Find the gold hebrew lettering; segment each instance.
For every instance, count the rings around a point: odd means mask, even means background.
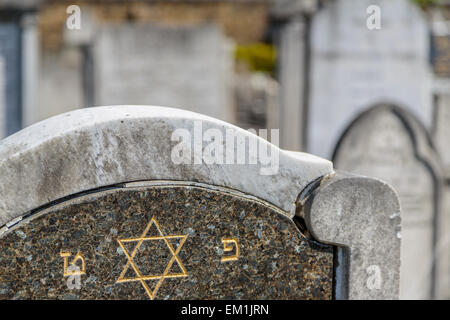
[[[85,271],[85,262],[84,258],[79,251],[77,254],[71,262],[70,265],[74,265],[78,262],[76,261],[81,261],[81,269],[79,270],[71,271],[73,272],[68,271],[69,264],[68,259],[71,255],[71,253],[69,252],[62,252],[61,251],[60,256],[64,258],[64,271],[63,275],[64,277],[74,275],[82,275],[86,274]]]
[[[234,247],[235,249],[235,254],[231,256],[222,257],[221,262],[235,261],[238,260],[239,256],[239,250],[238,239],[234,238],[222,238],[223,248],[224,253],[227,252],[233,251]]]

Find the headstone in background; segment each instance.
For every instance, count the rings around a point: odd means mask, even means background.
[[[304,219],[308,230],[318,241],[329,244],[335,244],[335,298],[339,300],[349,299],[354,300],[391,299],[398,299],[399,295],[400,269],[400,249],[402,240],[399,231],[401,227],[401,216],[399,200],[397,195],[393,188],[382,181],[374,179],[341,172],[332,175],[311,186],[312,192],[304,201],[300,195],[299,200],[302,204],[302,210],[297,214]]]
[[[326,158],[330,158],[339,137],[354,118],[367,107],[382,101],[391,101],[405,106],[428,127],[431,125],[432,112],[431,107],[431,92],[429,54],[429,33],[426,21],[418,7],[407,0],[364,0],[360,1],[348,0],[329,1],[326,6],[313,17],[311,39],[311,84],[308,125],[307,151]],[[379,6],[381,17],[380,29],[368,30],[367,20],[370,16],[366,11],[368,6]]]
[[[39,108],[35,112],[35,122],[49,118],[49,117],[85,106],[83,99],[82,72],[83,56],[78,48],[73,47],[71,48],[64,48],[60,51],[49,53],[42,57],[40,69],[39,94]]]
[[[272,22],[271,29],[275,43],[278,49],[277,77],[280,83],[279,96],[280,107],[270,112],[268,127],[280,129],[280,146],[285,149],[296,151],[305,151],[307,111],[307,101],[309,93],[309,83],[308,76],[310,71],[309,50],[310,17],[319,9],[319,0],[278,0],[271,2],[271,14]]]
[[[213,25],[205,25],[179,28],[140,24],[136,25],[113,25],[105,26],[100,30],[94,50],[95,100],[96,105],[137,104],[175,106],[212,116],[225,121],[234,122],[235,118],[230,80],[233,73],[233,56],[230,43],[218,28]]]
[[[22,118],[21,109],[21,55],[21,33],[19,25],[11,22],[12,23],[0,23],[0,55],[3,59],[4,65],[3,75],[5,91],[4,92],[6,104],[5,132],[0,135],[2,136],[9,135],[21,129]]]
[[[255,73],[245,72],[235,75],[235,98],[237,118],[237,126],[246,129],[264,129],[268,128],[279,129],[278,127],[273,125],[273,121],[270,117],[274,115],[279,110],[278,97],[278,83],[268,75],[261,72]]]
[[[434,131],[434,138],[435,144],[444,166],[445,175],[448,180],[450,177],[450,93],[446,94],[440,94],[436,96],[435,105],[435,111],[434,118],[435,116]]]
[[[304,116],[305,87],[305,77],[307,66],[305,65],[306,31],[307,33],[305,18],[301,15],[297,15],[288,20],[280,29],[279,34],[279,67],[278,76],[280,83],[280,102],[281,108],[278,109],[277,117],[279,121],[281,147],[288,150],[299,151],[304,151],[304,125],[305,121]]]
[[[434,123],[433,134],[434,144],[442,162],[443,170],[443,175],[446,182],[444,188],[442,210],[446,216],[450,216],[450,155],[450,93],[440,91],[436,94],[435,101]],[[450,244],[450,233],[449,231],[446,239],[446,243],[442,246],[442,250],[449,250]],[[443,294],[443,298],[450,298],[450,285]],[[450,266],[446,271],[450,274]]]
[[[357,174],[378,178],[391,184],[399,195],[402,211],[402,228],[401,235],[402,239],[400,289],[400,297],[408,299],[426,299],[432,297],[432,291],[435,291],[433,280],[435,268],[434,250],[440,239],[434,239],[439,235],[436,227],[438,223],[443,225],[444,221],[440,220],[439,211],[440,188],[438,164],[425,131],[411,116],[399,108],[389,105],[379,105],[363,113],[349,126],[341,138],[334,154],[333,160],[336,168]],[[439,253],[437,259],[444,259],[446,255],[444,251]],[[448,281],[444,273],[438,281]]]
[[[45,41],[53,41],[60,38],[48,33],[48,30],[52,27],[45,26],[43,36],[47,36],[47,39],[43,39],[42,47],[42,56],[40,60],[39,97],[39,108],[34,113],[33,123],[59,114],[83,107],[94,106],[93,96],[94,84],[94,78],[92,70],[92,58],[93,60],[92,47],[96,32],[96,21],[95,16],[89,7],[83,7],[82,12],[82,27],[79,29],[70,29],[65,25],[61,30],[61,43],[53,48],[46,48]],[[55,13],[50,14],[46,13],[47,17],[59,14]],[[43,17],[44,23],[48,23],[48,19]]]
[[[0,145],[0,218],[0,298],[119,299],[329,299],[335,296],[334,276],[340,280],[339,285],[349,290],[351,299],[366,298],[392,299],[398,296],[398,272],[400,243],[396,230],[400,220],[398,200],[391,188],[370,178],[340,178],[336,181],[331,162],[308,154],[282,150],[248,131],[209,117],[179,109],[145,106],[112,106],[77,110],[42,121],[4,140]],[[248,160],[256,157],[252,144],[276,156],[277,173],[264,174],[267,161],[261,161],[261,150],[256,162],[249,160],[244,163],[208,163],[204,154],[198,164],[192,161],[212,145],[205,137],[214,132],[214,138],[231,134],[237,139],[223,144],[223,155],[242,151]],[[335,265],[335,248],[312,239],[300,217],[294,217],[302,210],[312,230],[332,245],[349,246],[353,268]],[[381,269],[365,271],[367,262],[389,269],[386,273]],[[181,150],[185,160],[182,164],[174,160],[174,153]],[[314,190],[311,207],[304,204]],[[335,208],[341,208],[341,217],[336,217]],[[320,184],[326,176],[327,186]],[[382,226],[384,233],[376,232]]]

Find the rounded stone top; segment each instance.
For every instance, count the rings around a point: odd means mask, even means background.
[[[311,182],[320,177],[333,172],[332,162],[308,154],[281,150],[276,146],[248,131],[222,121],[203,115],[179,109],[151,106],[109,106],[80,109],[44,120],[22,130],[0,142],[0,226],[35,209],[65,197],[102,187],[145,180],[193,181],[235,189],[269,202],[288,213],[292,210],[297,195]],[[271,139],[277,138],[278,132],[273,132]]]

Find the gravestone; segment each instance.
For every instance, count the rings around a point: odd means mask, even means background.
[[[9,22],[7,23],[0,23],[0,57],[2,57],[4,64],[3,73],[1,77],[3,79],[4,87],[4,92],[6,104],[5,111],[6,118],[5,119],[5,132],[2,133],[1,136],[9,135],[21,129],[21,109],[20,98],[21,90],[20,77],[21,63],[20,59],[21,55],[21,35],[20,28],[18,23]]]
[[[309,81],[308,77],[310,72],[309,49],[310,18],[319,8],[320,3],[316,0],[309,1],[297,0],[279,0],[271,2],[270,13],[271,18],[276,22],[271,28],[272,37],[278,49],[277,78],[280,84],[279,95],[280,107],[272,111],[268,118],[272,123],[268,123],[269,127],[281,128],[280,139],[281,147],[290,150],[305,150],[306,142],[307,102],[309,94]]]
[[[450,177],[450,150],[449,146],[450,136],[450,94],[444,94],[442,93],[437,96],[435,107],[434,139],[436,147],[443,163],[444,167],[444,174],[448,180]]]
[[[279,109],[278,100],[278,85],[276,81],[266,74],[253,72],[253,73],[246,72],[235,75],[235,83],[234,88],[237,119],[237,125],[242,128],[249,128],[258,129],[269,128],[273,129],[278,128],[277,123],[269,117],[274,116]]]
[[[401,238],[399,234],[401,224],[399,203],[395,191],[384,182],[378,180],[342,173],[337,173],[331,178],[320,180],[320,186],[313,190],[307,198],[301,201],[303,209],[298,212],[298,216],[304,218],[307,228],[316,239],[322,242],[335,245],[335,299],[398,299],[399,294],[400,266],[400,248]]]
[[[442,233],[438,231],[438,226],[449,225],[439,214],[439,205],[441,189],[439,164],[425,129],[415,119],[402,109],[391,105],[377,105],[360,115],[347,129],[341,138],[333,156],[333,160],[336,168],[357,174],[378,178],[390,183],[398,193],[402,209],[402,227],[401,234],[402,240],[400,297],[408,299],[426,299],[436,296],[438,290],[436,286],[448,281],[447,276],[448,272],[441,273],[440,262],[446,263],[447,253],[436,250],[440,247]]]
[[[51,116],[70,111],[78,108],[83,105],[82,68],[82,56],[79,49],[75,48],[65,48],[57,52],[47,53],[43,56],[41,60],[39,88],[39,104],[40,108],[35,111],[34,118],[35,122],[45,119]]]
[[[201,113],[234,123],[235,118],[230,80],[233,73],[233,57],[230,43],[218,28],[212,25],[193,26],[180,28],[140,24],[142,25],[111,25],[100,28],[98,37],[94,44],[95,105],[136,104],[146,104],[170,106],[178,106],[184,109]]]
[[[429,128],[432,117],[431,76],[429,62],[429,32],[426,21],[418,7],[407,0],[394,0],[390,1],[376,0],[337,0],[328,2],[326,6],[313,17],[311,35],[311,87],[307,126],[307,151],[322,157],[330,158],[337,142],[345,129],[356,116],[366,108],[381,101],[393,101],[405,106]],[[365,12],[374,6],[380,10],[380,29],[368,29],[366,20],[372,21],[373,11]]]
[[[117,106],[81,109],[57,116],[31,126],[0,142],[0,176],[3,182],[0,190],[0,299],[329,299],[333,298],[368,299],[392,299],[398,297],[400,241],[396,235],[400,221],[398,199],[389,186],[369,178],[340,176],[336,179],[331,162],[308,154],[284,151],[254,134],[213,118],[179,109],[143,106]],[[335,265],[337,247],[350,248],[351,268]],[[366,263],[384,267],[367,273]],[[335,205],[342,205],[341,218],[336,220]],[[211,144],[215,145],[215,162],[210,161]],[[332,189],[337,186],[352,196],[347,197]],[[270,154],[273,164],[263,160],[264,153]],[[358,189],[368,193],[356,192],[353,179],[358,179]],[[220,164],[220,156],[235,160]],[[222,145],[218,138],[230,136]],[[350,230],[346,227],[353,221],[355,225]],[[370,239],[365,243],[354,239]],[[239,162],[243,153],[245,161]],[[374,233],[381,228],[383,233]]]
[[[2,257],[2,298],[58,298],[103,299],[129,298],[190,299],[269,299],[332,299],[332,246],[322,245],[306,239],[284,213],[266,204],[230,191],[199,185],[181,185],[175,186],[154,185],[112,189],[81,197],[35,214],[42,216],[14,229],[1,239]],[[75,261],[80,269],[80,290],[68,290],[67,281],[61,281],[65,261]]]
[[[450,94],[443,92],[439,92],[436,96],[435,104],[434,123],[433,130],[434,128],[433,137],[436,148],[442,162],[443,170],[443,175],[445,179],[442,210],[446,215],[450,215],[450,187],[449,183],[450,179],[450,154],[449,150],[450,132],[449,128],[450,118]],[[450,298],[450,284],[443,293],[442,297],[447,299]],[[450,237],[447,242],[445,239],[445,245],[443,245],[443,251],[447,250],[450,245]],[[450,266],[446,271],[450,274]]]

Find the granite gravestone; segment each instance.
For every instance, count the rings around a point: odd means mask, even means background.
[[[311,87],[309,113],[307,124],[307,151],[319,156],[330,158],[338,139],[350,122],[363,110],[364,106],[372,105],[382,100],[395,101],[405,106],[427,126],[431,125],[432,112],[431,107],[431,76],[428,57],[429,49],[429,32],[426,21],[418,7],[407,0],[394,0],[390,1],[376,0],[337,0],[328,2],[326,6],[314,16],[311,29]],[[367,24],[372,21],[374,7],[380,10],[380,29],[370,29]]]
[[[206,185],[179,185],[175,186],[155,185],[115,188],[80,197],[35,213],[37,217],[13,229],[0,240],[1,258],[1,297],[9,299],[51,298],[102,299],[221,299],[332,299],[333,247],[307,240],[283,211],[230,190],[223,190]],[[79,272],[79,288],[70,288],[76,285],[75,272]],[[71,264],[78,266],[77,270],[67,270]]]
[[[433,297],[436,290],[434,283],[438,266],[436,259],[445,258],[446,254],[442,252],[435,252],[439,234],[437,228],[439,216],[439,199],[440,195],[439,166],[424,128],[412,117],[401,109],[391,105],[378,105],[365,112],[354,121],[343,135],[335,151],[333,158],[336,168],[358,174],[379,178],[391,184],[399,194],[402,210],[402,230],[401,273],[400,297],[408,299],[425,299]],[[439,280],[442,282],[447,281],[445,273]],[[444,220],[439,222],[444,225]]]
[[[355,191],[353,178],[335,179],[331,162],[306,154],[284,151],[249,132],[212,118],[178,109],[142,106],[117,106],[82,109],[51,118],[27,128],[0,142],[0,176],[5,183],[0,189],[0,299],[267,299],[396,298],[398,294],[398,275],[400,244],[396,229],[400,222],[398,200],[390,187],[370,179],[360,177],[360,188],[371,191],[367,194],[352,192],[354,201],[365,205],[355,210],[345,210],[343,195],[319,184],[324,179],[346,192]],[[210,163],[204,152],[210,148],[209,134],[234,137],[225,144],[222,155],[236,156],[242,152],[250,159],[254,156],[251,147],[258,146],[258,162]],[[365,253],[349,256],[355,267],[335,269],[335,245],[349,247],[355,252]],[[368,252],[374,262],[387,268],[379,274],[360,273],[366,261]],[[266,162],[260,162],[261,151],[278,156],[276,172],[267,173]],[[174,161],[173,152],[177,146],[184,150],[183,162]],[[334,221],[336,202],[342,204],[342,219]],[[353,237],[370,239],[371,244],[352,241]],[[367,202],[378,195],[381,200],[368,207]],[[346,227],[351,219],[357,223],[351,230]],[[386,232],[379,236],[373,232],[380,227]],[[357,222],[360,218],[369,219],[363,224]],[[198,162],[199,151],[204,158]]]
[[[148,104],[170,106],[179,106],[188,110],[198,112],[226,121],[235,122],[230,79],[233,73],[233,60],[231,45],[219,29],[212,25],[193,26],[181,28],[152,25],[110,25],[100,29],[99,35],[94,44],[95,105],[133,104]]]

